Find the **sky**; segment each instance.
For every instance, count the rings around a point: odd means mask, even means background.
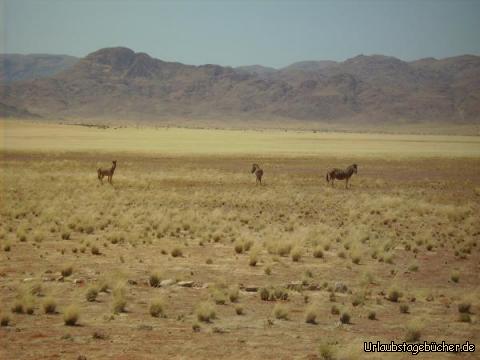
[[[413,60],[426,57],[442,58],[464,54],[480,55],[480,0],[296,0],[247,0],[243,1],[227,0],[176,0],[0,0],[0,53],[38,53],[65,54],[82,57],[103,47],[124,46],[166,61],[176,61],[192,65],[215,64],[234,66],[257,64],[274,67],[282,67],[298,61],[311,60],[331,60],[342,61],[360,54],[380,54],[394,56],[404,60]]]

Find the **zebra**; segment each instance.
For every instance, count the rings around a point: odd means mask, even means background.
[[[264,173],[264,172],[257,163],[252,165],[251,173],[254,173],[256,177],[256,184],[262,184],[262,177]]]
[[[326,180],[328,184],[331,180],[332,186],[333,188],[334,184],[334,179],[341,180],[346,180],[345,187],[346,188],[348,188],[348,182],[353,173],[357,174],[357,170],[358,168],[356,164],[352,164],[344,170],[342,169],[335,168],[328,171],[326,175]]]
[[[114,174],[115,168],[116,170],[116,165],[117,161],[115,160],[113,161],[112,162],[112,167],[109,169],[103,169],[101,168],[97,169],[98,178],[101,182],[103,185],[103,177],[106,176],[108,177],[108,181],[111,185],[112,183],[112,178]]]

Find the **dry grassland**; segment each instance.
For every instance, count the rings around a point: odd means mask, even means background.
[[[478,137],[387,137],[371,135],[155,129],[97,129],[72,126],[3,123],[0,168],[0,359],[76,359],[80,354],[89,359],[231,358],[236,359],[316,359],[411,358],[410,354],[363,354],[363,341],[401,342],[406,339],[456,343],[472,342],[480,347],[480,221],[480,153]],[[354,160],[360,168],[347,191],[340,182],[333,189],[325,184],[325,172],[330,166],[348,166]],[[98,183],[96,168],[108,167],[114,158],[118,163],[112,186]],[[265,172],[265,186],[255,186],[255,177],[249,173],[252,162],[259,162]],[[445,354],[421,354],[422,359],[454,358]],[[462,354],[454,357],[473,359],[475,354]]]

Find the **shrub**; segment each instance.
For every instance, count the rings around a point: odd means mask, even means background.
[[[417,272],[418,270],[418,265],[416,264],[411,264],[408,268],[409,271],[413,272]]]
[[[238,301],[239,295],[239,288],[236,286],[230,289],[229,290],[228,296],[230,301],[233,303]]]
[[[75,326],[79,318],[79,312],[78,307],[74,305],[70,305],[64,312],[63,318],[64,320],[65,325],[70,326]]]
[[[61,233],[61,238],[64,240],[69,240],[71,235],[70,231],[66,230],[63,230]]]
[[[411,322],[413,323],[408,324],[406,328],[405,339],[406,342],[416,342],[420,340],[421,336],[421,326],[416,322]]]
[[[127,299],[126,301],[125,290],[122,286],[118,286],[120,287],[115,288],[113,292],[113,312],[117,314],[126,311]]]
[[[288,243],[290,242],[283,241],[285,242],[280,243],[277,248],[277,252],[279,256],[288,256],[290,253],[292,249],[292,244]]]
[[[361,256],[357,254],[353,254],[351,258],[353,263],[357,265],[360,263],[361,257]]]
[[[275,305],[273,311],[273,315],[278,319],[288,320],[288,317],[289,311],[286,305],[278,303],[276,304]]]
[[[306,310],[305,317],[305,321],[306,323],[315,324],[317,323],[317,310],[315,307],[311,306],[309,306]]]
[[[269,266],[267,266],[264,271],[266,275],[271,275],[271,267]]]
[[[302,250],[301,248],[297,246],[298,247],[293,248],[291,252],[291,256],[293,261],[296,262],[300,261],[300,260],[302,256]]]
[[[350,315],[346,312],[345,312],[341,314],[340,318],[340,322],[343,324],[349,324],[350,322]]]
[[[393,302],[397,302],[402,296],[401,292],[395,288],[391,288],[388,292],[387,299]]]
[[[174,247],[171,252],[171,256],[174,257],[179,257],[183,256],[183,254],[182,250],[178,247]]]
[[[243,315],[244,313],[244,309],[242,305],[239,304],[235,306],[235,311],[237,315]]]
[[[376,318],[376,312],[374,311],[370,311],[368,314],[368,319],[373,320],[377,319]]]
[[[459,279],[460,275],[458,271],[453,271],[455,272],[452,272],[451,276],[451,280],[456,283],[460,282],[459,281]]]
[[[336,315],[340,314],[340,312],[339,308],[335,305],[334,304],[331,308],[331,314]]]
[[[399,308],[400,309],[400,313],[407,314],[409,311],[409,306],[406,304],[401,304]]]
[[[4,245],[3,249],[5,252],[9,252],[11,249],[11,245],[7,243],[7,244]]]
[[[243,243],[239,241],[237,241],[234,246],[234,249],[237,254],[239,254],[243,253],[244,247]]]
[[[318,246],[314,249],[313,254],[313,256],[316,258],[323,258],[324,256],[323,252],[320,246]]]
[[[88,289],[86,295],[86,300],[89,302],[94,302],[96,299],[98,295],[98,289],[94,287],[92,287]]]
[[[73,272],[73,268],[72,266],[68,266],[64,268],[61,271],[61,275],[65,277],[66,277],[70,276]]]
[[[322,343],[319,348],[319,350],[320,358],[323,360],[334,360],[335,358],[335,354],[334,350],[332,346],[326,343]]]
[[[100,251],[98,247],[94,245],[94,246],[91,247],[91,251],[92,255],[100,255]]]
[[[352,301],[352,305],[354,306],[363,305],[365,301],[365,295],[362,293],[355,293],[357,294],[353,295]]]
[[[11,310],[13,313],[22,314],[23,314],[25,310],[22,302],[20,301],[16,301],[12,307]]]
[[[199,332],[201,328],[200,324],[198,322],[194,322],[192,325],[192,330],[195,332]]]
[[[206,264],[211,265],[209,264],[213,264],[213,260],[210,258],[209,258],[206,260]]]
[[[164,317],[164,305],[162,301],[160,300],[156,300],[151,303],[149,311],[151,316],[153,317],[157,317],[161,316]]]
[[[209,302],[203,302],[198,305],[198,306],[196,310],[197,319],[200,321],[205,322],[209,322],[214,319],[216,318],[216,314],[214,305]]]
[[[0,326],[5,327],[9,325],[10,321],[10,317],[7,315],[2,315],[0,319]]]
[[[471,304],[466,302],[465,302],[458,304],[458,311],[461,313],[468,313],[470,312]]]
[[[152,287],[159,287],[161,282],[161,277],[159,273],[155,272],[155,273],[150,274],[149,281],[149,285]]]
[[[48,314],[52,314],[56,313],[56,305],[57,307],[55,300],[52,298],[46,298],[43,302],[42,306],[45,313]]]
[[[260,296],[261,300],[266,301],[268,301],[270,297],[270,293],[268,289],[266,288],[261,288],[259,294],[260,292]]]
[[[221,290],[217,288],[215,289],[213,289],[211,294],[213,299],[215,303],[219,305],[223,305],[226,304],[226,294]]]
[[[258,261],[258,253],[253,251],[250,253],[249,260],[249,265],[253,267],[256,266],[256,265]]]
[[[466,313],[460,313],[459,316],[459,321],[462,322],[470,323],[471,321],[471,319],[470,314]]]

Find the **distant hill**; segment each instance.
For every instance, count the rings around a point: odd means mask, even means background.
[[[439,60],[429,58],[408,63],[392,57],[377,55],[367,56],[361,55],[339,63],[327,61],[297,63],[278,70],[259,66],[234,68],[215,65],[190,66],[175,62],[166,62],[126,48],[119,47],[100,49],[50,77],[4,83],[0,88],[0,103],[46,117],[112,117],[139,120],[145,119],[176,118],[195,119],[199,118],[236,119],[284,119],[318,121],[401,122],[445,121],[480,123],[480,57],[468,55]]]
[[[33,55],[10,54],[0,54],[0,83],[4,83],[21,80],[28,80],[52,76],[60,72],[73,66],[79,59],[75,57],[64,55],[32,54]]]

